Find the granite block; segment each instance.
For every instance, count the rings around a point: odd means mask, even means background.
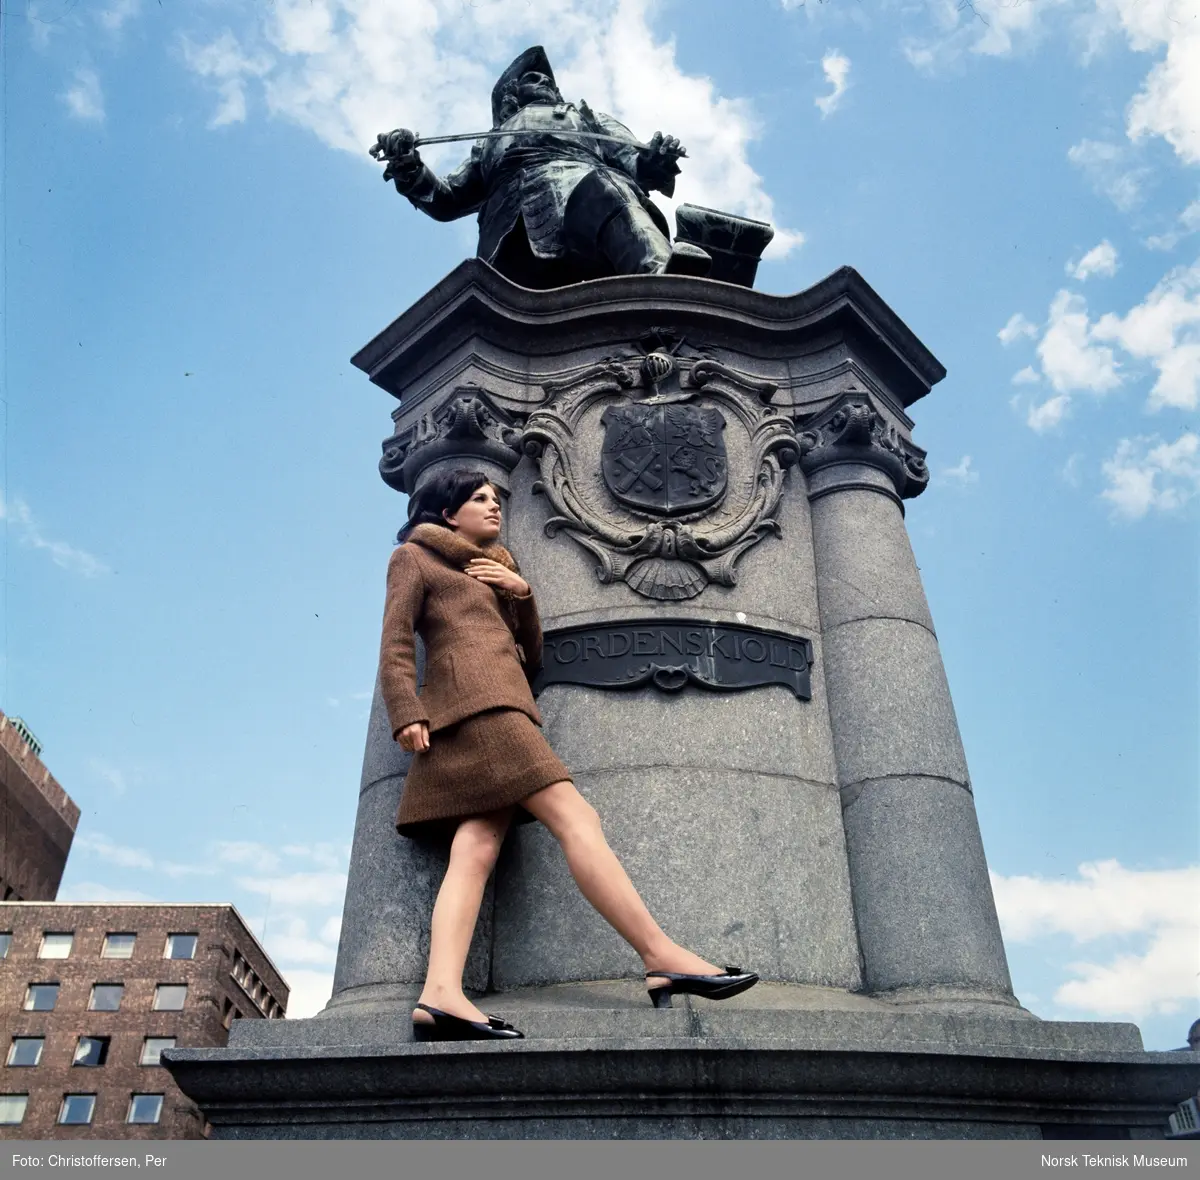
[[[955,783],[910,776],[862,783],[843,813],[859,939],[863,955],[865,988],[876,994],[896,990],[950,988],[1015,1004],[972,797]]]
[[[846,490],[817,499],[812,505],[812,524],[822,624],[826,633],[847,622],[874,618],[907,620],[933,631],[933,623],[899,506],[886,497],[864,490]]]
[[[609,842],[667,935],[717,964],[735,963],[759,972],[764,978],[854,988],[860,978],[838,797],[832,786],[782,777],[699,769],[645,767],[576,776],[576,784],[600,814]],[[641,974],[639,958],[588,904],[574,885],[559,846],[541,825],[529,825],[510,834],[497,869],[492,984],[499,990],[570,980],[609,979]]]
[[[835,627],[824,635],[824,666],[839,783],[843,788],[892,775],[924,775],[970,785],[965,755],[936,638],[922,625],[894,619],[865,619]]]
[[[288,1029],[272,1029],[276,1042],[169,1051],[164,1060],[185,1093],[202,1105],[216,1138],[562,1138],[566,1137],[749,1138],[815,1137],[902,1138],[1063,1137],[1159,1137],[1178,1098],[1200,1087],[1200,1064],[1189,1055],[1138,1052],[1128,1038],[1074,1037],[1071,1025],[840,1013],[755,1013],[715,1011],[683,1026],[676,1012],[660,1012],[662,1036],[538,1037],[503,1043],[398,1044],[377,1021],[295,1021],[318,1040],[280,1039]],[[327,1044],[333,1022],[351,1040]]]
[[[833,784],[836,774],[822,679],[818,673],[813,676],[813,700],[801,701],[785,686],[771,685],[719,694],[692,687],[670,694],[651,687],[619,691],[572,685],[550,685],[538,699],[547,740],[575,775],[638,767],[718,769],[736,773],[779,775]],[[820,644],[813,640],[815,656],[820,660]]]

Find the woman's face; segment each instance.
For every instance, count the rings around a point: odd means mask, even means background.
[[[501,509],[498,494],[490,484],[484,484],[469,496],[466,502],[453,514],[443,513],[448,524],[465,539],[476,544],[484,544],[498,539],[501,529]]]

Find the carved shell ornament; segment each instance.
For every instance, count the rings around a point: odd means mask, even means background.
[[[682,339],[664,348],[666,333],[656,329],[641,358],[606,359],[567,380],[546,384],[547,402],[530,414],[522,436],[526,453],[537,459],[541,475],[533,490],[547,496],[554,513],[544,526],[549,536],[564,532],[598,559],[597,578],[604,583],[622,581],[642,597],[677,602],[695,597],[710,583],[734,586],[738,559],[767,535],[781,535],[774,515],[782,495],[785,468],[797,462],[800,453],[790,420],[769,405],[775,385],[746,376],[704,356],[680,359],[676,354]]]

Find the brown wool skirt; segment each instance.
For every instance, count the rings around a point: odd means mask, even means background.
[[[515,804],[554,782],[571,779],[570,770],[555,756],[540,728],[524,712],[508,708],[488,710],[430,734],[430,749],[415,755],[404,784],[395,824],[401,836],[425,837],[453,832],[457,820]],[[513,822],[533,822],[534,816],[518,807]]]

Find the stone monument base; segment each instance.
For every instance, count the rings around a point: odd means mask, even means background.
[[[1017,1008],[981,1016],[978,1006],[953,1001],[900,1005],[826,988],[765,984],[722,1004],[677,996],[672,1011],[654,1011],[637,981],[622,980],[505,992],[482,1001],[527,1033],[519,1042],[412,1043],[409,1011],[391,993],[341,1016],[335,1007],[310,1020],[236,1022],[227,1049],[179,1049],[163,1058],[180,1086],[202,1108],[216,1139],[1039,1139],[1162,1139],[1171,1110],[1200,1088],[1200,1055],[1144,1052],[1134,1024],[1043,1022]]]

